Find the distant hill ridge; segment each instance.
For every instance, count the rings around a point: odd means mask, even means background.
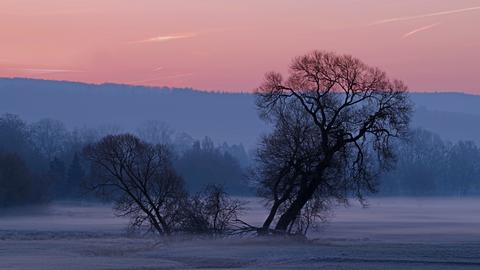
[[[164,121],[177,131],[184,131],[198,138],[209,136],[218,142],[242,143],[249,148],[253,148],[260,135],[268,131],[268,127],[259,118],[255,109],[253,94],[246,93],[209,92],[185,88],[151,87],[107,83],[103,84],[89,84],[76,82],[13,78],[0,78],[0,113],[12,113],[17,114],[27,121],[36,121],[43,118],[51,118],[60,120],[70,127],[115,125],[129,131],[150,120]],[[452,92],[432,93],[418,93],[412,92],[411,97],[416,107],[413,122],[413,126],[419,126],[437,133],[446,139],[452,140],[467,139],[480,143],[480,96],[476,95]]]

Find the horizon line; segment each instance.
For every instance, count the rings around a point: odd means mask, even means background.
[[[25,77],[10,77],[0,76],[0,80],[2,79],[17,80],[30,80],[34,81],[55,82],[60,82],[78,84],[97,86],[107,85],[111,85],[126,86],[143,88],[150,89],[166,90],[183,91],[190,91],[206,93],[231,94],[253,94],[253,91],[238,91],[234,90],[230,91],[226,90],[214,90],[202,89],[191,87],[163,86],[157,86],[136,84],[132,84],[117,82],[103,82],[99,83],[78,81],[70,80],[60,80],[48,79]],[[462,94],[469,95],[480,96],[480,93],[470,92],[462,90],[408,90],[408,92],[420,94]]]

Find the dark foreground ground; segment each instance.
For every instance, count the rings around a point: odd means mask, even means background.
[[[254,239],[250,238],[211,240],[200,239],[162,240],[138,236],[128,236],[124,231],[126,220],[113,217],[109,207],[89,204],[56,204],[45,209],[16,210],[0,213],[0,269],[73,269],[100,269],[104,270],[125,269],[151,270],[170,269],[480,269],[480,199],[372,199],[367,210],[356,206],[338,209],[330,222],[311,234],[309,241],[289,241],[282,239]],[[251,202],[248,219],[253,223],[263,215],[258,202]]]

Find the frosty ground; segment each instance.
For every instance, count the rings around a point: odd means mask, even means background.
[[[355,204],[348,208],[339,207],[327,223],[309,235],[309,241],[295,241],[280,239],[239,238],[210,240],[202,239],[177,239],[163,240],[147,236],[131,235],[126,232],[127,219],[113,217],[110,206],[86,203],[56,203],[47,207],[8,210],[0,213],[0,269],[102,269],[106,270],[123,269],[153,270],[158,269],[480,269],[480,199],[470,198],[425,198],[419,199],[407,198],[369,199],[369,207],[364,209]],[[251,199],[248,205],[249,211],[245,219],[252,223],[260,222],[264,212],[259,202]]]

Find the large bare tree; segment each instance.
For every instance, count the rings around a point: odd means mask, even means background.
[[[370,67],[354,57],[319,51],[314,52],[295,58],[290,66],[288,78],[284,78],[280,73],[272,72],[266,74],[264,83],[256,91],[257,106],[262,117],[275,126],[274,132],[262,140],[257,157],[260,162],[256,170],[260,180],[260,193],[270,201],[271,209],[262,229],[269,230],[273,221],[276,220],[275,231],[288,232],[293,226],[308,223],[311,217],[316,215],[327,206],[330,198],[345,200],[352,195],[361,199],[365,191],[375,191],[375,180],[379,173],[390,167],[394,158],[392,151],[392,138],[401,138],[407,134],[412,106],[407,95],[407,88],[401,81],[389,79],[385,73],[377,68]]]
[[[116,214],[131,217],[132,227],[139,227],[146,226],[151,230],[163,235],[172,233],[180,223],[181,211],[187,201],[187,197],[182,178],[177,175],[171,163],[171,157],[167,146],[161,145],[152,145],[144,142],[132,135],[127,134],[123,135],[110,135],[105,137],[98,142],[85,147],[84,152],[85,157],[92,162],[94,176],[88,186],[101,194],[114,196]]]

